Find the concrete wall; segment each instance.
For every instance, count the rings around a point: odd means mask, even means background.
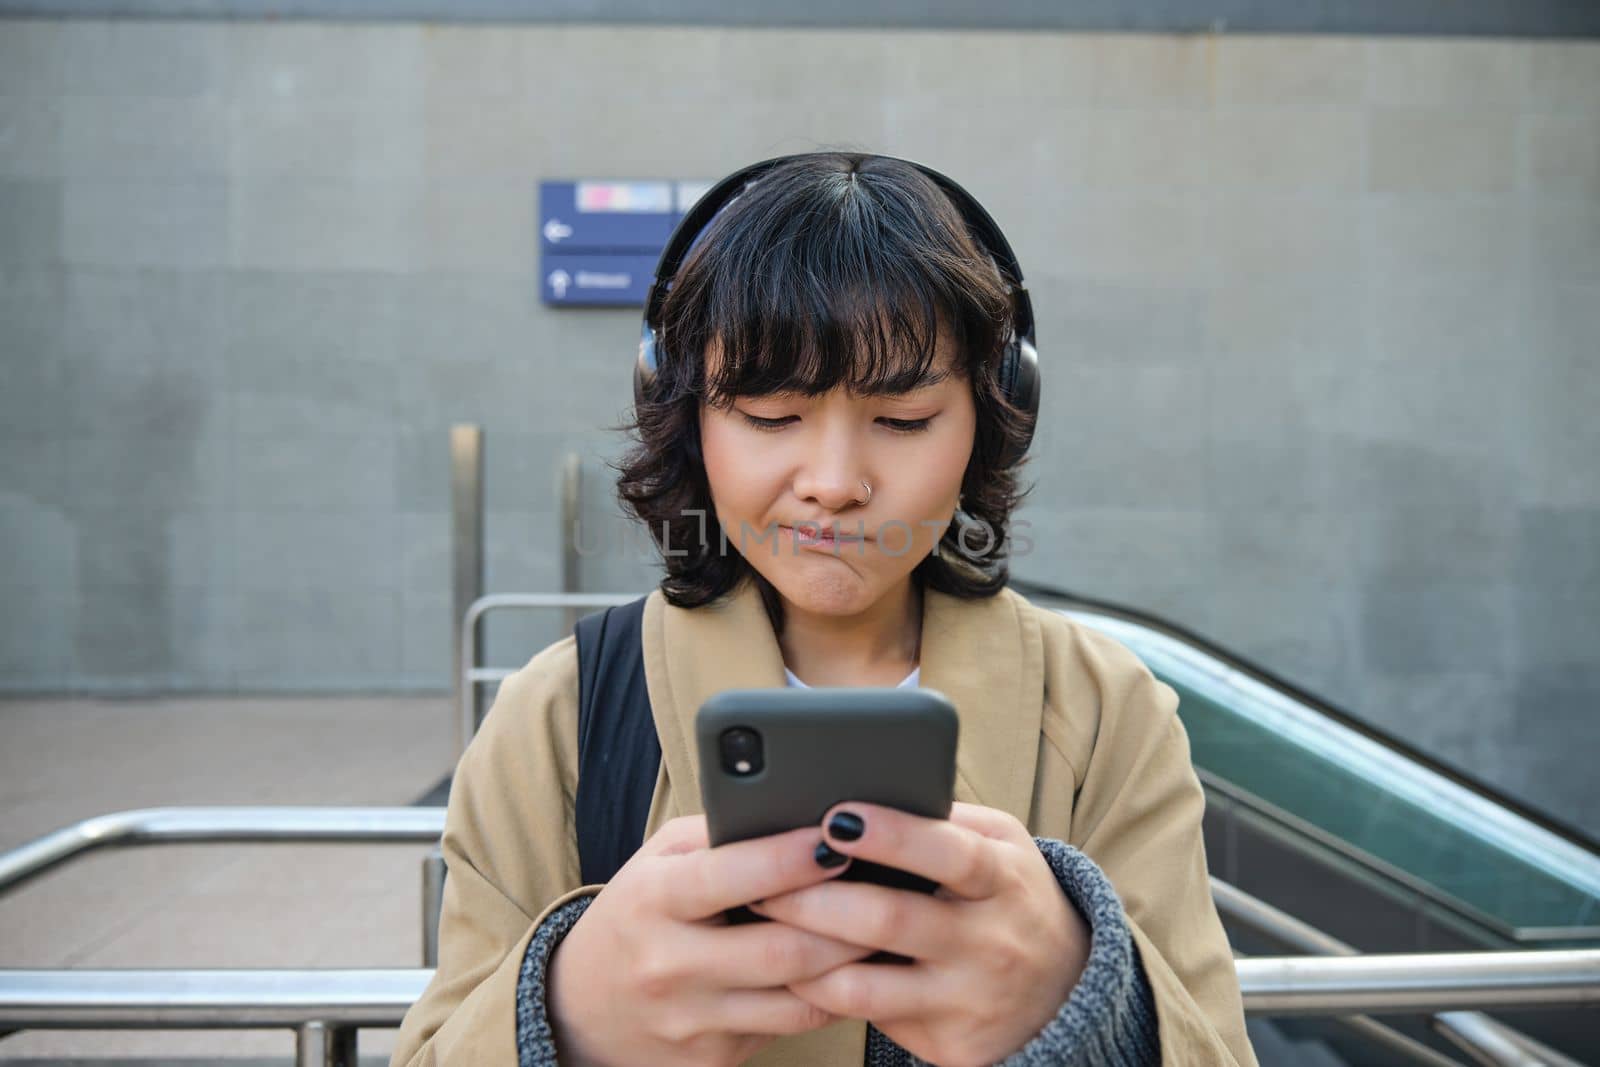
[[[0,682],[9,691],[426,689],[445,686],[449,669],[446,427],[465,418],[487,426],[491,590],[556,588],[555,475],[565,450],[584,455],[592,530],[620,544],[605,464],[620,440],[596,428],[623,417],[638,313],[549,311],[537,302],[536,180],[554,177],[714,177],[765,155],[843,144],[923,159],[962,181],[992,209],[1029,272],[1047,375],[1029,519],[1036,548],[1016,572],[1159,611],[1535,801],[1600,826],[1586,753],[1600,748],[1600,369],[1600,44],[1527,41],[700,29],[0,20]],[[614,551],[585,574],[586,589],[643,590],[653,571],[640,554]],[[493,658],[517,664],[560,632],[551,622],[495,627]]]

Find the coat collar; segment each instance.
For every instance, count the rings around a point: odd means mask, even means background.
[[[955,704],[961,723],[955,799],[1005,810],[1026,823],[1030,814],[1044,695],[1044,661],[1042,631],[1029,602],[1007,588],[989,599],[963,599],[929,589],[924,591],[920,685],[941,691]],[[710,696],[729,688],[783,688],[786,682],[781,651],[753,579],[746,579],[734,591],[703,607],[688,609],[670,606],[659,589],[650,594],[645,607],[642,638],[648,690],[672,798],[673,815],[702,813],[694,723],[698,709]]]

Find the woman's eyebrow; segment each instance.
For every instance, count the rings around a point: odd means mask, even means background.
[[[929,370],[920,372],[915,368],[906,368],[890,376],[880,387],[873,390],[874,393],[892,396],[904,395],[939,384],[950,377],[950,372]]]
[[[919,373],[915,367],[898,370],[857,395],[899,397],[937,385],[952,377],[949,370],[929,370]],[[781,401],[808,400],[812,395],[800,387],[787,387],[759,392],[742,392],[735,395],[742,397],[758,397]]]

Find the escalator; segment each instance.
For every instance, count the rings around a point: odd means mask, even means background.
[[[1181,697],[1179,709],[1207,797],[1206,842],[1211,874],[1363,952],[1431,952],[1600,947],[1600,843],[1219,648],[1162,620],[1021,579],[1011,586],[1034,602],[1107,633],[1132,650]],[[1331,1020],[1275,1020],[1260,1024],[1263,1047],[1281,1042],[1296,1052],[1280,1062],[1413,1063],[1363,1041]],[[1581,1063],[1600,1063],[1600,1020],[1584,1012],[1495,1011],[1493,1017]],[[1383,1022],[1459,1062],[1472,1062],[1419,1019],[1386,1015]],[[1279,954],[1287,947],[1227,920],[1235,948],[1246,954]]]

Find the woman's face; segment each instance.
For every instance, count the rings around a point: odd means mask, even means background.
[[[736,397],[731,408],[700,405],[700,432],[713,506],[730,550],[737,551],[795,608],[817,614],[850,615],[864,611],[901,583],[932,550],[953,518],[974,441],[976,415],[969,382],[958,374],[954,341],[942,330],[933,369],[945,378],[899,396],[852,396],[842,386],[823,396],[779,395]],[[837,526],[838,537],[817,544],[816,535]]]

